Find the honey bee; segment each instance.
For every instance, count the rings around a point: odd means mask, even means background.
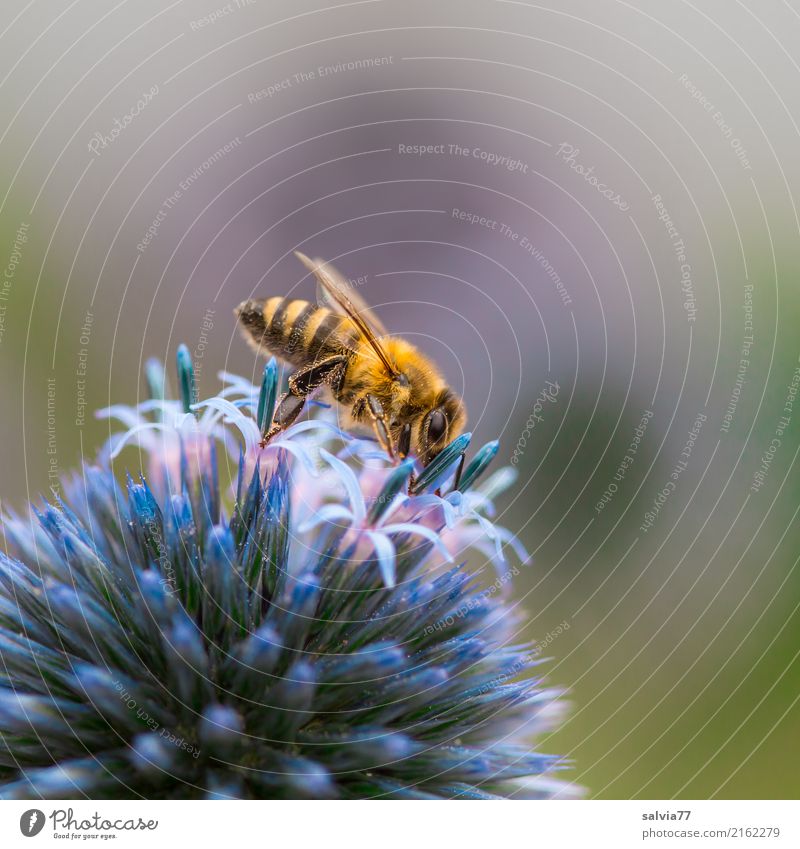
[[[296,256],[316,278],[318,303],[278,296],[244,301],[235,310],[244,337],[259,354],[270,353],[296,369],[289,378],[289,391],[278,400],[272,423],[264,438],[265,442],[294,422],[311,394],[326,387],[353,424],[371,424],[379,443],[393,460],[403,459],[413,452],[424,466],[428,464],[465,428],[466,412],[462,400],[449,388],[436,366],[405,339],[389,335],[382,323],[332,266],[296,251]]]

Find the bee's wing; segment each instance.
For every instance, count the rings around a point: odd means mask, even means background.
[[[352,313],[347,308],[346,304],[358,314],[370,328],[377,337],[389,336],[388,331],[374,311],[346,280],[335,267],[318,258],[311,260],[304,255],[297,253],[298,258],[314,273],[317,281],[317,298],[319,303],[332,309],[337,313],[352,317]],[[339,299],[335,296],[332,289],[339,294]],[[318,270],[323,273],[318,274]]]
[[[369,343],[381,361],[389,375],[394,377],[399,375],[389,358],[377,336],[389,335],[384,326],[359,295],[352,291],[348,291],[349,287],[334,268],[321,260],[313,260],[297,250],[294,255],[314,274],[317,283],[318,299],[320,303],[352,321],[365,340]]]

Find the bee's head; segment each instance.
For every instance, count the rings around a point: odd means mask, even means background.
[[[466,423],[466,412],[462,401],[447,388],[438,394],[432,407],[421,416],[417,438],[417,454],[424,466],[428,465],[450,442],[461,434]]]

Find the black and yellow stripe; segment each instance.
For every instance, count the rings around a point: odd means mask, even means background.
[[[355,350],[358,340],[358,331],[347,319],[322,306],[303,300],[276,296],[263,301],[246,301],[237,308],[238,317],[256,344],[263,346],[276,356],[293,365],[301,366],[347,350]]]

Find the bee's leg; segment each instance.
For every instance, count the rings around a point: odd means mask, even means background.
[[[411,423],[405,423],[402,428],[398,439],[397,452],[400,459],[405,460],[409,453],[411,448]],[[412,469],[408,483],[408,494],[410,495],[414,485],[416,477]]]
[[[283,394],[280,398],[276,407],[271,427],[263,437],[259,445],[263,448],[267,443],[271,439],[280,432],[288,428],[296,419],[304,407],[306,396],[295,395],[290,392]]]
[[[302,368],[291,375],[288,380],[291,395],[306,396],[324,384],[335,384],[343,376],[348,360],[347,355],[334,355]]]
[[[298,370],[289,377],[289,391],[281,396],[276,407],[272,425],[261,441],[261,448],[278,433],[288,428],[298,417],[304,406],[306,398],[323,384],[335,384],[343,375],[348,361],[346,355],[335,355]]]
[[[401,430],[398,440],[397,453],[401,460],[405,460],[410,451],[411,445],[411,423],[406,423]]]
[[[369,415],[379,443],[388,454],[392,460],[395,460],[395,454],[381,401],[374,395],[369,392],[365,397],[358,400],[354,406],[352,412],[353,418],[357,420],[361,418],[365,412]]]

